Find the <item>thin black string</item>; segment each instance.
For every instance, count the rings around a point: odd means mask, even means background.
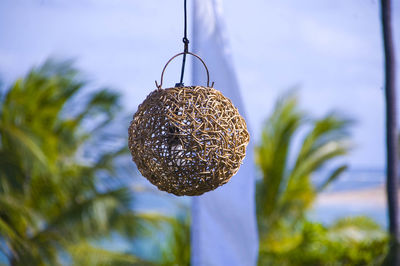
[[[184,0],[184,35],[183,39],[184,47],[184,51],[182,64],[181,71],[180,83],[176,85],[181,86],[183,86],[183,81],[185,68],[186,58],[186,54],[189,50],[188,49],[189,41],[187,37],[187,5],[186,0]]]

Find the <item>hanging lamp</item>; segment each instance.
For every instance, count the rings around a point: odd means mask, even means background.
[[[157,89],[150,93],[140,106],[134,115],[128,130],[129,140],[129,148],[133,159],[142,175],[161,190],[180,196],[185,195],[192,196],[199,195],[212,190],[228,182],[232,176],[236,174],[245,156],[246,148],[249,141],[249,135],[245,121],[231,101],[220,92],[213,88],[214,82],[210,86],[209,71],[204,61],[197,55],[188,51],[187,26],[187,15],[186,0],[184,0],[184,52],[179,53],[171,58],[162,70],[160,84],[156,83]],[[184,86],[183,81],[186,58],[187,54],[193,56],[203,64],[207,75],[207,86]],[[164,73],[169,63],[179,56],[183,56],[180,81],[174,87],[162,89]]]

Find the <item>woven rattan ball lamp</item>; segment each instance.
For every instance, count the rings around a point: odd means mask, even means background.
[[[133,159],[142,175],[161,190],[178,195],[199,195],[212,190],[228,182],[231,177],[236,174],[244,158],[249,137],[245,121],[231,101],[220,92],[209,85],[209,74],[206,66],[201,58],[194,54],[187,52],[201,60],[207,71],[207,87],[199,86],[178,86],[165,89],[161,88],[164,71],[170,61],[183,53],[177,55],[169,60],[162,73],[160,86],[156,83],[158,88],[149,94],[134,115],[128,131],[129,135],[129,147]]]
[[[128,129],[129,141],[129,148],[133,159],[142,175],[159,189],[179,196],[183,195],[194,196],[213,190],[229,181],[232,176],[237,173],[244,158],[249,137],[245,121],[231,101],[220,92],[209,85],[209,72],[205,63],[199,56],[188,51],[186,0],[184,0],[185,21],[184,28],[184,52],[176,55],[167,62],[162,72],[160,85],[156,82],[157,89],[149,94],[142,104],[138,108]],[[186,55],[192,55],[201,61],[207,73],[207,86],[184,86],[183,81]],[[164,89],[162,87],[164,73],[171,60],[183,54],[182,67],[180,81],[175,87]]]

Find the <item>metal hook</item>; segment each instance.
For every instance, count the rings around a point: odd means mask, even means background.
[[[201,61],[206,70],[207,76],[207,87],[209,87],[209,72],[207,67],[205,63],[200,56],[197,55],[193,53],[189,52],[182,52],[177,54],[170,59],[168,61],[164,67],[162,71],[161,77],[160,84],[157,83],[157,79],[155,82],[156,86],[158,89],[162,89],[162,88],[164,73],[168,65],[172,60],[181,55],[188,54],[189,54],[195,57]],[[211,87],[213,87],[214,83],[213,81]]]

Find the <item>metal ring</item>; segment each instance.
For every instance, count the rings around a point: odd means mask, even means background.
[[[162,88],[164,73],[168,65],[172,60],[181,55],[185,54],[189,54],[199,59],[202,63],[206,70],[207,76],[207,87],[209,87],[209,72],[207,67],[205,63],[200,56],[197,55],[193,53],[189,52],[182,52],[177,54],[170,59],[169,60],[164,67],[162,71],[160,85],[158,85],[157,81],[155,81],[156,85],[157,88],[160,89]],[[213,81],[212,85],[212,87],[214,83]]]

